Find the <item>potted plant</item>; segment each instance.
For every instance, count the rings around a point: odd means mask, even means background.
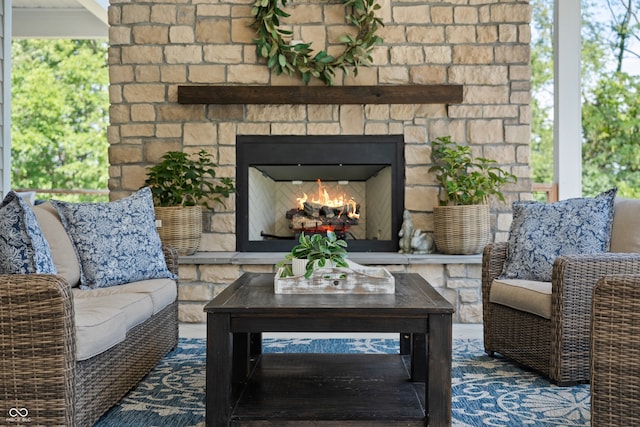
[[[160,163],[153,166],[148,169],[145,185],[150,187],[154,201],[156,220],[160,221],[158,232],[163,243],[174,247],[180,255],[191,255],[198,249],[202,232],[202,207],[213,210],[212,201],[224,204],[223,200],[236,190],[230,177],[216,179],[215,166],[211,154],[201,149],[195,159],[185,153],[177,151],[171,151],[164,154]]]
[[[338,239],[334,232],[328,230],[326,235],[319,234],[307,235],[300,233],[298,244],[292,248],[291,252],[284,257],[286,258],[275,267],[284,269],[281,276],[286,277],[296,275],[301,275],[304,270],[304,278],[309,278],[315,269],[327,266],[345,267],[350,267],[345,258],[347,254],[347,244],[343,239]],[[297,269],[295,263],[300,262],[304,266],[302,270]]]
[[[434,238],[436,247],[441,253],[452,254],[470,254],[479,253],[489,241],[490,233],[490,213],[487,197],[494,196],[504,202],[504,197],[500,190],[505,184],[517,182],[517,177],[495,165],[497,161],[481,157],[473,157],[471,147],[455,143],[449,136],[444,136],[432,141],[432,155],[433,165],[429,171],[435,172],[436,178],[442,189],[440,196],[440,205],[434,208]]]

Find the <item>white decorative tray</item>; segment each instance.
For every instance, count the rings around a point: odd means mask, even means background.
[[[395,279],[385,268],[377,267],[366,267],[350,262],[350,268],[334,267],[319,268],[314,271],[310,278],[306,278],[302,275],[298,276],[282,277],[283,267],[277,270],[274,280],[274,290],[276,294],[393,294],[395,290]]]

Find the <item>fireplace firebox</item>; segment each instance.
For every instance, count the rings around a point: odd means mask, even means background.
[[[236,222],[237,250],[243,252],[287,252],[295,245],[300,234],[325,233],[330,229],[348,242],[348,250],[360,252],[394,252],[398,250],[398,235],[404,207],[404,143],[402,135],[368,136],[238,136],[236,142],[237,184]]]

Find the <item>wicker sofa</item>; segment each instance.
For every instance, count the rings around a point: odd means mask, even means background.
[[[81,289],[77,284],[77,259],[73,252],[69,253],[69,241],[62,238],[61,224],[55,224],[55,211],[50,206],[45,209],[34,208],[44,235],[49,243],[58,274],[0,274],[0,407],[13,425],[88,426],[93,424],[145,376],[166,353],[178,345],[177,282],[172,278],[156,278],[97,289]],[[164,254],[166,269],[177,276],[177,251],[163,246],[159,258]],[[52,229],[46,223],[51,222],[56,226]]]
[[[550,283],[523,281],[513,288],[519,300],[513,299],[506,303],[498,288],[507,281],[497,279],[501,276],[507,256],[508,242],[493,243],[486,246],[483,252],[482,275],[482,287],[484,342],[485,351],[490,355],[498,353],[544,374],[560,386],[589,382],[590,378],[589,360],[591,303],[594,286],[603,277],[616,274],[640,274],[640,219],[637,214],[640,209],[640,200],[617,200],[611,236],[611,252],[595,254],[560,256],[554,260]]]

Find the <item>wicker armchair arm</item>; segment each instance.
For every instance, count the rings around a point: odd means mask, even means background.
[[[561,256],[555,260],[552,275],[552,287],[553,297],[552,304],[558,305],[558,312],[562,313],[565,306],[577,304],[584,305],[585,301],[591,301],[594,285],[604,276],[616,274],[640,274],[640,253],[602,253],[600,254]]]
[[[169,271],[177,276],[179,268],[178,267],[178,254],[175,248],[169,246],[163,245],[162,248],[166,263],[167,267]]]
[[[640,274],[640,254],[634,253],[604,253],[600,254],[562,256],[557,258],[554,263],[552,275],[551,326],[551,370],[559,372],[561,363],[570,364],[566,361],[581,359],[588,360],[590,341],[590,320],[593,290],[597,282],[603,277],[618,274]],[[580,363],[582,367],[588,367],[588,363]]]
[[[507,253],[507,242],[498,242],[486,245],[483,251],[482,262],[482,284],[481,288],[483,312],[483,325],[485,349],[490,350],[492,347],[492,337],[490,325],[492,320],[492,312],[489,300],[490,291],[493,280],[501,274]]]
[[[74,312],[70,285],[60,276],[52,275],[30,274],[26,275],[0,275],[0,396],[2,408],[25,408],[34,425],[72,425],[74,419],[76,351]]]
[[[491,243],[485,246],[482,257],[482,294],[483,304],[488,303],[489,293],[492,282],[502,273],[503,266],[506,260],[507,252],[507,242],[500,242],[498,243]]]

